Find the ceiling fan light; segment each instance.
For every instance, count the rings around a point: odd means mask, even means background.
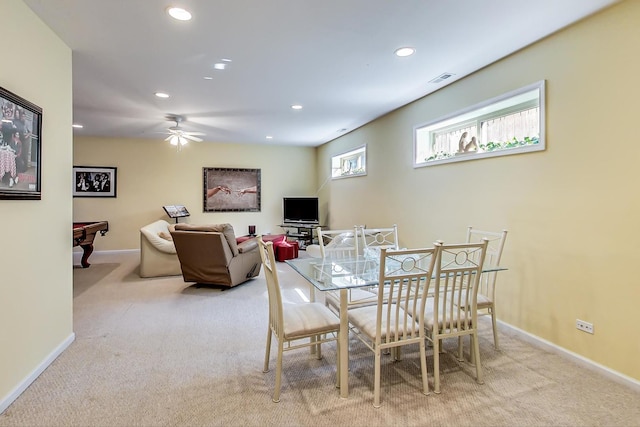
[[[170,139],[169,141],[171,145],[177,146],[179,142],[179,137],[175,135],[173,135]]]

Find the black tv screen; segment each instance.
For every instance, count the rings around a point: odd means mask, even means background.
[[[319,223],[318,197],[285,197],[283,200],[283,223]]]

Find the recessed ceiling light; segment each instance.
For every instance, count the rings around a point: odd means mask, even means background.
[[[224,70],[226,67],[226,63],[215,63],[213,67],[215,69],[220,70]]]
[[[169,98],[170,96],[169,94],[161,92],[156,92],[155,95],[156,97],[163,98]]]
[[[191,13],[186,10],[182,8],[176,7],[170,7],[168,8],[167,9],[167,13],[173,18],[177,20],[184,21],[186,21],[191,20],[192,16]]]
[[[397,49],[396,48],[395,54],[400,57],[404,57],[409,56],[415,53],[415,48],[409,47],[402,47]]]
[[[303,106],[298,104],[293,104],[295,105],[291,105],[291,108],[295,110],[300,110],[304,107]]]
[[[232,63],[232,60],[227,58],[222,58],[221,61],[230,63],[231,61]]]
[[[202,77],[206,80],[213,80],[213,77],[210,76],[209,76]]]
[[[273,136],[268,135],[267,134],[266,139],[270,140],[273,139]]]
[[[79,129],[83,128],[83,125],[79,124],[72,124],[72,127],[75,128],[79,128]]]

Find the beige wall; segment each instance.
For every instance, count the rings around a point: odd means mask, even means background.
[[[0,233],[2,244],[0,291],[0,412],[15,397],[20,387],[53,356],[73,340],[72,323],[72,257],[70,241],[72,210],[71,195],[68,189],[71,182],[72,148],[71,137],[72,108],[71,51],[31,11],[21,0],[1,0],[0,13],[4,40],[2,54],[5,60],[0,70],[0,86],[43,108],[42,147],[42,201],[0,200]]]
[[[331,155],[368,143],[368,176],[332,181],[321,192],[322,202],[331,212],[330,226],[337,229],[365,222],[369,227],[398,223],[401,243],[410,247],[430,245],[436,238],[451,242],[462,240],[467,225],[493,230],[509,229],[504,261],[509,270],[499,276],[499,319],[640,381],[640,341],[634,327],[640,292],[635,268],[640,262],[636,239],[640,214],[637,167],[640,156],[640,137],[634,127],[638,120],[640,92],[640,57],[635,54],[640,36],[640,1],[627,1],[615,6],[320,148],[318,156],[319,183],[326,179]],[[449,164],[417,169],[412,168],[412,126],[543,79],[547,81],[547,151]],[[594,323],[594,336],[575,329],[576,317]]]
[[[95,250],[139,249],[139,228],[158,219],[174,222],[165,215],[162,205],[184,204],[192,215],[179,221],[199,224],[206,223],[232,223],[238,236],[247,234],[249,225],[256,225],[258,233],[280,233],[284,231],[278,225],[282,220],[282,197],[287,196],[312,196],[316,193],[315,148],[215,143],[206,142],[189,144],[180,151],[161,139],[156,140],[106,139],[102,138],[74,137],[74,166],[102,166],[117,167],[117,198],[73,198],[74,221],[108,220],[110,231],[103,237],[96,237]],[[261,212],[203,212],[203,167],[248,168],[261,170]]]
[[[640,35],[640,2],[627,1],[528,48],[469,77],[320,148],[317,157],[314,149],[216,144],[192,144],[179,153],[160,140],[105,140],[77,137],[72,148],[71,51],[19,0],[3,0],[0,5],[4,34],[21,34],[21,43],[4,45],[4,52],[22,66],[0,68],[0,85],[43,107],[43,196],[41,201],[0,201],[0,236],[14,245],[3,251],[0,290],[0,411],[49,359],[72,338],[72,267],[69,229],[73,220],[108,219],[112,231],[96,240],[96,250],[138,249],[138,227],[165,216],[160,207],[165,204],[186,204],[192,213],[189,223],[229,222],[243,232],[248,224],[257,224],[259,232],[279,232],[281,197],[312,194],[321,186],[322,217],[334,228],[362,224],[374,227],[398,223],[403,246],[429,245],[434,239],[461,240],[466,226],[510,230],[504,262],[510,270],[500,275],[500,319],[636,379],[640,379],[640,343],[632,329],[639,293],[633,266],[639,262],[634,231],[640,208],[633,172],[640,154],[633,126],[638,111],[640,60],[635,53]],[[547,81],[547,147],[546,152],[412,169],[412,126],[542,79]],[[202,213],[202,167],[262,168],[263,204],[261,213]],[[118,166],[118,197],[114,199],[71,199],[71,165]],[[327,182],[330,155],[367,143],[369,175]],[[575,318],[594,322],[596,334],[590,335],[575,330]],[[456,203],[468,195],[471,203]]]

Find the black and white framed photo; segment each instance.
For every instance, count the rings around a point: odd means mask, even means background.
[[[74,183],[73,192],[73,197],[116,197],[117,181],[117,167],[78,166],[73,166],[73,179]]]
[[[203,212],[259,212],[261,209],[261,169],[223,168],[205,168],[203,170]]]
[[[5,89],[0,87],[1,128],[0,133],[0,199],[14,199],[41,200],[41,147],[42,109],[17,95]]]

